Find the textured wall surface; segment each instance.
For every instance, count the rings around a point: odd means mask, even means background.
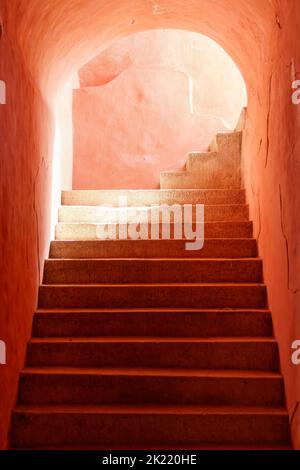
[[[300,19],[300,5],[298,0],[189,0],[164,0],[150,1],[114,0],[98,2],[88,0],[1,0],[0,7],[0,78],[7,84],[7,105],[0,105],[0,143],[0,246],[1,284],[0,338],[7,342],[8,364],[0,367],[0,447],[6,446],[10,412],[14,405],[19,370],[23,366],[26,341],[29,336],[42,261],[48,249],[51,199],[51,173],[54,142],[54,117],[57,94],[77,70],[114,41],[131,33],[153,28],[173,28],[186,29],[206,34],[220,43],[240,67],[247,84],[249,105],[244,146],[245,183],[265,268],[265,275],[274,322],[275,334],[279,342],[282,369],[284,375],[294,440],[300,447],[300,417],[297,408],[296,368],[291,365],[291,343],[299,334],[299,303],[300,289],[299,248],[299,157],[300,153],[299,128],[300,110],[291,102],[291,81],[300,76],[300,55],[297,43]]]
[[[248,108],[244,152],[245,181],[251,210],[251,215],[255,222],[255,234],[258,239],[260,253],[264,261],[264,275],[268,288],[269,304],[272,311],[275,334],[279,342],[281,357],[281,365],[285,380],[289,410],[291,415],[292,431],[295,446],[300,449],[300,368],[291,363],[291,345],[296,339],[300,339],[300,237],[299,232],[300,210],[300,143],[299,138],[300,116],[300,108],[292,104],[291,82],[299,78],[300,68],[300,56],[297,44],[297,35],[300,25],[300,3],[288,1],[276,2],[275,24],[270,45],[270,58],[264,72],[265,76],[261,91],[257,88]]]
[[[247,93],[241,73],[230,57],[217,43],[202,35],[185,31],[171,30],[154,30],[132,35],[115,43],[82,68],[79,73],[81,89],[74,91],[74,162],[73,189],[122,188],[158,188],[160,170],[181,169],[185,164],[187,151],[206,150],[215,134],[235,127],[241,110],[247,103]]]

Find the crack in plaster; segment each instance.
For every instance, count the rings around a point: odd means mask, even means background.
[[[261,214],[261,210],[259,194],[258,192],[257,195],[252,187],[252,192],[256,200],[256,203],[258,211],[258,231],[256,237],[257,243],[259,243],[260,238],[262,231]]]
[[[256,196],[257,200],[258,212],[258,216],[259,228],[257,236],[257,242],[259,242],[262,230],[261,216],[261,212],[260,199],[258,193]]]
[[[258,211],[258,230],[256,238],[258,244],[261,234],[262,230],[261,215],[261,210],[260,203],[259,192],[256,192],[253,178],[251,178],[251,188],[253,197],[255,198]],[[262,148],[263,140],[264,139],[260,139],[259,147],[258,150],[258,154],[260,154]],[[253,171],[252,174],[253,176]]]
[[[3,38],[4,34],[4,29],[3,14],[1,10],[1,4],[0,6],[0,41]]]
[[[276,14],[275,17],[276,23],[279,29],[282,30],[283,28],[283,27],[280,20],[279,14]]]
[[[299,292],[300,288],[293,290],[290,285],[290,258],[289,241],[284,229],[284,225],[283,206],[282,195],[281,186],[279,183],[279,190],[280,208],[281,228],[282,234],[284,238],[286,247],[287,265],[287,273],[288,289],[292,294],[296,294]]]
[[[291,417],[291,426],[292,426],[298,410],[300,403],[299,401],[298,401],[295,406],[294,410]]]
[[[41,168],[45,163],[45,159],[43,156],[42,159],[38,167],[33,183],[33,209],[35,217],[36,227],[36,238],[37,260],[39,281],[40,283],[41,281],[41,273],[40,252],[40,246],[39,227],[39,219],[37,210],[36,205],[36,198],[37,200],[36,189],[37,183],[39,176]]]
[[[265,168],[267,167],[268,163],[269,156],[270,138],[269,132],[270,124],[271,104],[272,93],[273,77],[273,73],[272,71],[269,83],[269,102],[267,120],[267,144],[266,151]]]

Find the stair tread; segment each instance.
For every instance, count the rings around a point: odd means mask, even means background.
[[[116,283],[100,283],[90,284],[92,283],[84,284],[76,284],[72,283],[68,284],[41,284],[41,287],[51,288],[60,287],[92,288],[101,288],[103,287],[108,288],[113,287],[117,288],[140,287],[146,288],[171,287],[203,287],[239,287],[237,288],[246,287],[265,287],[265,283],[258,282],[248,283],[230,282],[192,283],[177,283],[171,282],[169,283],[165,282],[163,283],[122,283],[124,284]]]
[[[183,170],[168,170],[160,171],[160,175],[163,176],[168,175],[166,176],[173,175],[177,175],[181,176],[183,175],[189,177],[194,177],[196,178],[201,175],[201,171],[190,170],[186,169],[181,169]],[[173,189],[171,188],[161,188],[164,189]],[[210,154],[214,155],[214,151]],[[224,190],[227,190],[227,188],[224,188]],[[232,188],[235,189],[239,189],[237,188]],[[209,151],[208,154],[210,153]]]
[[[48,367],[47,366],[39,367],[25,367],[21,373],[22,376],[27,375],[78,375],[121,376],[145,376],[149,377],[153,376],[174,377],[178,377],[229,378],[239,378],[243,379],[247,378],[260,379],[282,379],[282,375],[278,372],[269,371],[235,370],[214,370],[171,368],[150,368],[122,367],[118,368],[92,367],[62,367],[58,366]]]
[[[276,344],[275,338],[265,337],[204,337],[171,337],[142,337],[116,336],[114,337],[49,337],[37,338],[35,337],[30,340],[30,343],[64,343],[68,344],[81,343],[155,343],[267,343]]]
[[[292,447],[288,445],[284,445],[268,443],[264,444],[259,443],[255,444],[243,444],[238,442],[233,445],[221,443],[220,444],[216,443],[212,444],[208,443],[198,443],[193,445],[189,445],[183,442],[181,445],[180,441],[177,445],[170,444],[164,445],[154,445],[156,444],[146,442],[144,445],[128,444],[115,445],[109,444],[109,451],[116,450],[148,450],[146,451],[155,450],[161,450],[165,451],[166,447],[170,450],[194,450],[192,451],[199,450],[249,450],[277,450],[288,451],[292,450]],[[35,450],[72,450],[70,451],[83,450],[89,451],[96,450],[107,450],[108,446],[90,446],[83,444],[79,446],[66,446],[62,445],[53,447],[49,446],[41,446],[43,447],[35,446],[34,448],[26,447],[26,451]],[[14,450],[13,446],[10,450]]]
[[[238,258],[189,258],[179,257],[165,258],[161,257],[157,258],[147,258],[121,257],[119,258],[61,258],[57,259],[53,258],[49,258],[45,261],[53,263],[68,261],[73,262],[81,262],[79,263],[88,262],[112,262],[116,263],[121,261],[131,262],[129,261],[140,262],[156,262],[154,263],[163,262],[185,262],[189,263],[202,262],[200,263],[209,262],[232,262],[236,263],[255,262],[262,262],[262,259],[260,257]]]
[[[176,189],[172,190],[168,189],[143,189],[88,189],[80,190],[76,189],[72,190],[63,190],[62,195],[70,194],[74,194],[79,193],[77,194],[94,193],[124,193],[128,192],[135,193],[140,193],[145,192],[150,193],[173,192],[178,192],[176,193],[185,192],[225,192],[244,192],[244,189],[229,189],[231,188],[225,189],[216,188],[210,189],[194,189],[188,190]]]
[[[51,242],[50,249],[50,258],[60,259],[63,258],[82,259],[93,258],[106,259],[127,257],[144,258],[154,258],[158,257],[169,258],[176,258],[180,257],[187,258],[209,258],[211,257],[216,258],[220,257],[225,258],[248,258],[257,256],[257,243],[255,239],[249,237],[241,238],[206,238],[202,252],[194,251],[185,251],[187,239],[157,240],[148,239],[144,240],[139,239],[137,240],[128,239],[124,240],[116,239],[111,240],[107,239],[77,240],[56,240]]]
[[[240,188],[232,189],[224,189],[220,188],[204,189],[197,188],[193,189],[173,189],[124,189],[120,190],[116,189],[82,190],[66,190],[62,191],[61,200],[61,205],[71,205],[86,204],[92,206],[102,204],[105,202],[115,206],[119,204],[118,198],[125,195],[128,199],[128,206],[134,206],[144,203],[150,204],[157,203],[185,203],[202,201],[206,202],[223,203],[230,201],[237,202],[245,202],[245,190]]]
[[[274,406],[232,406],[186,405],[125,405],[120,404],[116,405],[18,405],[15,409],[14,413],[29,413],[33,414],[48,413],[73,413],[96,414],[185,414],[206,414],[217,415],[221,414],[226,415],[263,415],[288,416],[288,412],[284,407]]]
[[[222,220],[218,221],[210,220],[212,221],[206,221],[205,224],[214,225],[218,226],[221,225],[251,225],[254,223],[250,220],[232,220],[226,221]],[[92,221],[74,222],[76,221],[70,222],[66,222],[58,221],[56,225],[87,225],[85,224],[94,225],[100,225],[102,224],[106,226],[107,222],[96,222]],[[110,222],[111,225],[116,225],[119,223],[115,222]],[[174,221],[170,221],[170,225],[174,225],[175,223]],[[77,206],[60,206],[63,207],[79,207]],[[133,209],[138,209],[139,207],[134,205]],[[161,220],[158,224],[162,224]]]
[[[108,208],[115,211],[118,210],[122,210],[126,209],[130,211],[130,210],[134,210],[144,208],[148,210],[157,207],[161,207],[161,205],[159,204],[148,205],[142,204],[138,206],[118,206],[116,207],[108,205],[102,204],[98,206],[92,206],[88,204],[77,204],[72,206],[68,205],[61,204],[58,208],[64,208],[64,209],[68,208],[69,211],[75,210],[78,208],[84,209],[85,208],[90,209],[104,208]],[[243,202],[245,203],[225,203],[205,204],[205,208],[218,207],[249,207],[249,203]],[[192,203],[191,206],[196,206],[198,203]]]
[[[180,239],[174,239],[169,240],[161,239],[155,240],[157,239],[146,239],[148,240],[139,239],[135,240],[131,239],[124,239],[126,240],[118,239],[110,239],[88,240],[54,240],[50,243],[57,244],[75,244],[73,243],[82,244],[107,243],[164,243],[168,243],[172,242],[173,243],[186,242],[185,237]],[[252,237],[232,238],[227,238],[210,238],[209,241],[212,242],[229,241],[237,243],[240,241],[249,241],[256,242],[256,239]],[[242,220],[241,223],[245,223]]]
[[[231,312],[234,313],[260,313],[271,314],[270,310],[266,308],[256,309],[233,309],[227,308],[223,309],[219,309],[211,308],[213,309],[189,308],[126,308],[122,309],[114,308],[109,309],[105,308],[82,308],[78,309],[66,308],[40,308],[35,311],[39,314],[56,313],[72,313],[76,314],[87,313],[142,313],[168,313],[172,312],[181,313],[216,313],[214,312],[227,313]]]
[[[183,175],[192,176],[197,175],[197,173],[193,171],[189,171],[185,169],[181,170],[165,170],[160,172],[160,175],[172,175],[174,174],[179,175]]]

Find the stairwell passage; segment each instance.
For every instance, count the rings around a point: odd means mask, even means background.
[[[285,405],[284,384],[280,371],[278,347],[273,335],[271,312],[268,308],[266,287],[263,281],[263,262],[259,258],[240,178],[240,133],[217,136],[218,152],[189,156],[188,172],[162,175],[162,189],[151,191],[63,191],[55,242],[51,243],[49,258],[45,263],[43,283],[40,287],[38,308],[34,317],[32,338],[28,345],[26,365],[20,376],[19,399],[12,420],[11,444],[13,448],[32,449],[46,448],[143,449],[175,448],[180,449],[287,449],[289,445],[289,420]],[[205,204],[205,241],[202,251],[185,250],[186,239],[99,240],[96,231],[97,224],[91,215],[97,205],[117,205],[120,196],[126,195],[129,206],[147,207],[164,204]]]

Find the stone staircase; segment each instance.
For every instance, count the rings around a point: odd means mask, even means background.
[[[273,336],[271,314],[268,310],[266,288],[263,282],[262,261],[258,256],[244,192],[241,188],[240,163],[241,132],[218,135],[209,153],[189,155],[186,172],[161,174],[161,190],[121,191],[63,191],[55,242],[51,243],[49,259],[45,262],[43,283],[40,288],[38,308],[34,317],[32,338],[28,346],[26,365],[20,376],[19,397],[12,421],[11,444],[13,448],[173,449],[289,448],[289,420],[285,405],[284,385],[280,370],[277,344]],[[106,222],[98,211],[99,204],[117,208],[120,195],[127,198],[128,206],[149,209],[150,205],[175,204],[205,204],[205,244],[201,251],[186,251],[185,240],[98,240],[97,225]]]

